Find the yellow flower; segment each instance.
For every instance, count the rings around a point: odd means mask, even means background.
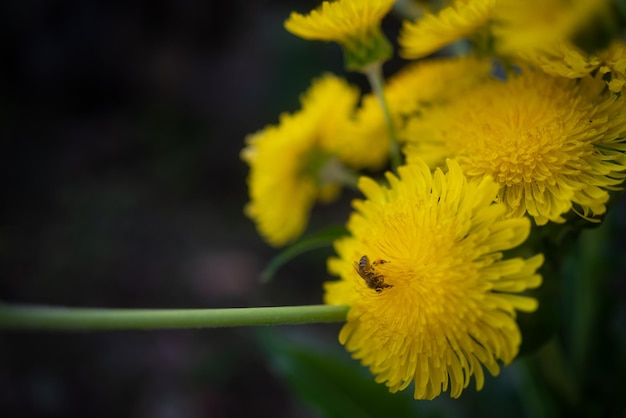
[[[353,120],[343,126],[342,141],[337,150],[338,154],[342,156],[342,160],[352,167],[359,169],[364,168],[379,170],[383,168],[388,161],[391,143],[388,129],[380,103],[374,95],[368,94],[363,98],[361,107],[357,111]]]
[[[455,57],[453,58],[435,58],[427,60],[422,60],[408,65],[389,79],[385,92],[390,108],[404,116],[416,112],[425,107],[429,107],[436,103],[456,97],[472,86],[488,78],[491,72],[492,64],[490,60],[484,60],[472,57]]]
[[[604,75],[610,90],[614,92],[621,92],[626,78],[626,47],[623,40],[617,39],[609,43],[605,40],[610,40],[616,12],[611,9],[610,3],[606,0],[531,0],[527,1],[509,0],[499,0],[493,11],[493,22],[492,29],[495,41],[495,48],[499,53],[515,60],[519,59],[552,75],[574,78],[584,77],[597,70]],[[599,40],[594,38],[594,31],[598,33]]]
[[[475,84],[489,78],[492,66],[490,61],[477,59],[472,57],[457,57],[455,58],[438,58],[419,61],[408,65],[388,79],[384,93],[395,127],[401,130],[406,120],[410,115],[441,101],[448,100],[461,94]],[[346,130],[343,134],[343,147],[346,151],[343,160],[358,168],[365,167],[376,169],[380,168],[387,162],[390,143],[389,133],[383,112],[377,98],[372,94],[365,95],[352,123],[345,125]]]
[[[334,41],[341,45],[346,55],[346,64],[348,69],[361,69],[369,64],[388,59],[392,51],[391,46],[380,30],[380,24],[383,18],[389,11],[396,0],[338,0],[336,1],[324,1],[321,6],[306,15],[292,12],[284,27],[291,33],[308,40]]]
[[[340,43],[349,43],[357,39],[367,38],[370,32],[378,28],[382,19],[389,11],[396,0],[339,0],[337,1],[325,1],[318,9],[311,11],[309,15],[304,16],[294,11],[285,23],[286,29],[295,34],[305,39],[313,40],[334,41]]]
[[[497,49],[503,53],[516,53],[521,50],[551,48],[555,43],[572,40],[578,33],[597,21],[608,23],[612,20],[609,0],[498,0],[493,10],[493,33],[497,41]]]
[[[580,78],[588,75],[597,70],[603,75],[609,88],[612,92],[619,93],[624,86],[626,77],[626,44],[621,40],[616,40],[606,49],[597,51],[592,54],[585,53],[568,41],[560,41],[534,49],[519,50],[515,53],[515,57],[521,59],[523,63],[532,65],[551,75],[572,78]]]
[[[580,78],[589,74],[600,66],[601,62],[597,56],[587,54],[582,51],[569,42],[563,41],[556,41],[548,45],[544,45],[540,48],[534,49],[527,48],[516,51],[515,57],[521,58],[524,62],[540,68],[545,72],[551,75],[572,78]]]
[[[423,17],[413,22],[404,22],[399,38],[399,42],[402,48],[401,55],[406,58],[422,58],[455,41],[472,35],[486,28],[495,0],[454,0],[450,5],[442,9],[436,14],[427,14]]]
[[[246,214],[255,221],[260,234],[272,245],[282,245],[299,236],[306,227],[310,211],[317,200],[330,201],[338,195],[341,188],[336,176],[341,174],[342,167],[334,152],[341,138],[337,134],[352,114],[358,100],[358,91],[347,84],[344,80],[331,75],[327,75],[315,81],[302,98],[302,110],[293,114],[282,114],[278,126],[269,126],[247,138],[247,146],[241,151],[241,158],[251,166],[248,181],[250,200],[245,209]]]
[[[405,134],[410,141],[405,150],[408,162],[424,158],[433,167],[442,163],[445,158],[456,158],[470,178],[493,177],[500,187],[499,199],[509,207],[509,216],[521,216],[526,213],[533,217],[539,226],[551,222],[565,222],[563,215],[572,210],[588,220],[593,216],[604,214],[609,196],[607,190],[615,190],[625,179],[626,162],[624,137],[626,129],[626,109],[624,100],[615,95],[604,92],[605,86],[602,80],[587,78],[575,80],[549,76],[541,72],[526,71],[508,81],[494,80],[478,87],[446,106],[442,106],[410,121]]]
[[[493,204],[499,187],[489,177],[474,183],[468,182],[457,163],[449,159],[447,174],[437,169],[433,175],[423,162],[399,168],[399,179],[388,173],[389,188],[380,186],[370,179],[362,176],[359,186],[368,199],[354,202],[355,210],[348,223],[351,236],[340,239],[334,245],[339,257],[329,258],[328,267],[332,274],[340,276],[339,281],[325,283],[325,303],[350,305],[347,321],[339,335],[340,342],[375,375],[377,382],[385,382],[391,392],[403,390],[413,381],[415,399],[432,399],[448,389],[452,397],[458,397],[474,375],[478,391],[484,384],[483,365],[493,376],[499,373],[499,360],[508,365],[517,355],[521,337],[515,318],[517,310],[531,312],[537,308],[536,299],[514,294],[540,285],[542,277],[535,272],[543,262],[542,254],[526,259],[518,258],[504,259],[502,252],[520,245],[529,236],[530,224],[528,218],[502,219],[506,209],[503,204]]]

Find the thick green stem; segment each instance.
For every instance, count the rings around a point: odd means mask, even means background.
[[[383,84],[382,65],[380,61],[369,65],[362,70],[367,77],[374,93],[378,100],[384,115],[388,131],[390,142],[390,158],[393,171],[397,171],[397,169],[402,163],[402,159],[397,135],[394,123],[383,92]]]
[[[316,323],[340,322],[345,321],[348,307],[327,305],[245,308],[211,309],[109,309],[74,308],[0,304],[0,329],[20,329],[85,331],[167,329],[202,328]]]

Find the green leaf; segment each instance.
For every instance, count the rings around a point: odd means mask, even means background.
[[[265,283],[269,282],[280,268],[285,264],[301,254],[317,249],[330,247],[336,239],[347,234],[347,229],[343,226],[331,226],[318,233],[303,238],[291,245],[273,258],[261,274],[261,281]]]

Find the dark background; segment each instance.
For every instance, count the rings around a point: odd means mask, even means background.
[[[0,104],[2,207],[0,234],[0,299],[15,302],[94,307],[184,308],[321,304],[327,251],[321,250],[286,266],[270,285],[258,282],[258,274],[276,252],[259,238],[251,221],[244,217],[247,167],[238,157],[246,135],[277,121],[280,112],[298,109],[298,95],[308,87],[311,78],[329,70],[343,74],[340,48],[335,45],[303,41],[282,29],[293,5],[287,1],[169,1],[157,2],[39,1],[23,2],[15,0],[0,4],[0,48],[2,52]],[[13,332],[0,334],[0,417],[108,417],[245,416],[270,417],[311,416],[267,366],[250,329],[79,334]],[[346,204],[323,209],[315,222],[321,225],[330,218],[342,223],[349,211]],[[306,329],[335,343],[338,324]],[[310,1],[297,4],[302,13],[318,4]]]

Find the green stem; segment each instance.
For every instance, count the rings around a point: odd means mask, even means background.
[[[595,335],[597,331],[599,310],[598,301],[602,300],[600,292],[604,286],[603,279],[608,276],[607,265],[610,260],[607,255],[611,252],[607,245],[610,241],[610,234],[613,229],[612,218],[607,217],[599,227],[582,231],[578,244],[578,250],[574,255],[572,260],[575,264],[567,283],[571,290],[572,298],[572,303],[569,307],[569,317],[568,324],[570,339],[570,351],[578,385],[584,385],[588,378],[590,354],[596,340]]]
[[[390,140],[390,155],[391,165],[394,172],[397,172],[397,168],[402,164],[402,160],[400,150],[398,139],[396,132],[394,123],[385,98],[383,90],[383,84],[382,65],[380,61],[367,66],[362,70],[367,77],[374,93],[378,100],[384,115]]]
[[[88,331],[203,328],[248,326],[340,322],[345,321],[348,306],[323,305],[276,307],[209,309],[108,309],[74,308],[0,304],[0,329],[20,329]]]

